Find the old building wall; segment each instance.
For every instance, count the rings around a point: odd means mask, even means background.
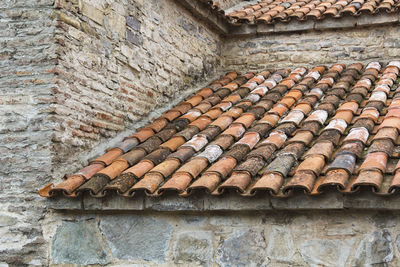
[[[109,213],[105,212],[80,215],[58,213],[45,220],[45,238],[51,245],[50,261],[53,266],[71,266],[67,264],[102,266],[115,266],[399,266],[400,246],[400,229],[397,222],[400,218],[398,212],[352,211],[314,211],[222,212],[151,212]],[[69,244],[80,244],[73,247]]]
[[[400,28],[394,24],[381,26],[377,25],[360,28],[336,29],[331,29],[300,31],[273,33],[266,35],[260,35],[232,37],[226,39],[222,50],[225,61],[224,69],[252,69],[256,70],[266,67],[272,68],[278,65],[283,67],[308,66],[319,64],[333,64],[338,62],[342,63],[380,61],[395,59],[400,57],[400,44],[396,36],[400,35]],[[302,24],[301,22],[292,29],[300,28]],[[287,24],[281,24],[283,28]]]
[[[63,175],[78,170],[88,158],[104,153],[105,149],[129,134],[152,116],[156,116],[191,92],[205,81],[214,78],[220,65],[220,37],[173,0],[158,1],[82,1],[22,0],[18,1],[3,1],[0,6],[0,211],[0,266],[49,266],[49,244],[43,238],[42,219],[49,210],[46,201],[37,194],[38,189],[55,180],[61,180]],[[90,153],[96,144],[100,148]]]
[[[283,66],[292,65],[335,63],[339,59],[343,62],[381,58],[383,48],[384,59],[398,56],[397,29],[378,27],[370,30],[344,31],[347,35],[330,31],[335,37],[326,36],[331,44],[324,43],[317,32],[293,39],[279,35],[268,37],[229,39],[225,40],[172,0],[99,1],[24,0],[20,1],[3,1],[0,8],[0,266],[46,266],[66,262],[78,265],[95,264],[123,265],[127,261],[155,265],[161,263],[166,266],[182,262],[190,265],[194,261],[211,265],[226,263],[227,256],[241,261],[242,255],[232,255],[232,247],[242,244],[242,239],[251,243],[250,255],[265,255],[273,263],[287,261],[274,255],[272,234],[286,225],[293,241],[304,225],[310,230],[333,219],[329,214],[314,214],[296,215],[291,212],[266,217],[246,214],[221,216],[216,213],[197,213],[192,217],[176,213],[150,213],[123,214],[118,216],[49,211],[48,202],[38,196],[37,190],[51,181],[60,181],[63,174],[75,171],[90,158],[103,153],[105,149],[129,134],[143,122],[167,109],[206,80],[211,80],[224,69],[246,70],[279,64]],[[373,262],[391,261],[395,267],[398,256],[397,243],[399,231],[391,218],[398,218],[398,214],[389,214],[382,225],[375,223],[376,213],[338,215],[332,223],[344,226],[345,232],[332,235],[312,232],[313,240],[307,241],[304,235],[289,248],[289,262],[298,260],[302,264],[315,255],[307,256],[308,247],[318,246],[321,242],[338,255],[333,247],[342,239],[351,239],[348,246],[351,252],[345,260],[351,263],[365,251],[379,254],[367,260]],[[134,229],[142,231],[145,248],[139,243],[124,242],[132,248],[125,258],[116,243],[121,244],[115,236],[125,236],[122,228],[130,223],[118,224],[115,218],[125,221],[138,221]],[[336,33],[340,36],[348,54],[339,51]],[[377,240],[372,248],[361,240]],[[359,226],[353,232],[349,217]],[[294,222],[278,219],[295,216]],[[136,255],[143,255],[148,261],[139,261]],[[156,234],[145,230],[147,226],[153,227]],[[70,248],[74,259],[66,258]],[[205,252],[198,256],[197,246]],[[331,58],[325,49],[334,52]],[[295,49],[290,42],[298,42]],[[73,250],[86,246],[86,250]],[[222,1],[230,4],[236,1]]]
[[[82,163],[76,160],[79,156],[82,161],[105,152],[103,148],[91,155],[87,153],[94,145],[110,139],[120,133],[117,137],[118,141],[130,134],[137,127],[136,123],[141,120],[157,107],[167,108],[168,104],[182,98],[184,90],[215,75],[221,63],[220,37],[173,0],[131,1],[111,1],[99,0],[71,1],[57,0],[55,4],[56,10],[54,15],[58,21],[57,40],[59,44],[58,60],[58,84],[60,89],[57,93],[53,120],[55,125],[54,148],[57,152],[54,161],[60,174],[72,170],[71,165],[75,164],[76,169]]]
[[[50,18],[53,11],[53,0],[25,0],[23,1],[1,1],[0,8],[0,182],[0,266],[46,265],[47,259],[47,249],[43,238],[40,222],[46,209],[42,199],[37,196],[37,189],[50,181],[52,168],[51,162],[52,146],[51,138],[53,125],[49,118],[52,112],[51,105],[53,94],[56,88],[54,71],[56,62],[55,24]]]

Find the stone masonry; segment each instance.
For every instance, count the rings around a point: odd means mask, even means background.
[[[0,179],[0,266],[42,266],[47,264],[47,249],[40,224],[46,211],[46,207],[37,195],[36,190],[50,180],[52,169],[52,147],[53,123],[49,118],[52,112],[50,100],[56,89],[54,69],[57,63],[55,35],[55,22],[50,19],[54,9],[52,0],[43,0],[9,1],[1,1],[0,8]]]
[[[289,67],[298,66],[309,66],[317,64],[324,64],[329,65],[339,62],[348,63],[357,61],[366,62],[395,58],[400,57],[400,43],[397,37],[400,33],[400,29],[395,25],[387,25],[383,26],[372,26],[355,29],[331,30],[327,29],[323,30],[303,31],[275,33],[269,35],[253,36],[241,36],[231,37],[226,40],[222,49],[225,62],[224,67],[226,70],[235,69],[255,69],[270,68],[276,65]]]
[[[44,222],[44,235],[46,240],[52,244],[50,262],[58,266],[63,266],[92,264],[112,266],[398,266],[400,253],[400,229],[397,222],[400,218],[398,213],[370,211],[358,212],[335,211],[307,212],[294,211],[290,213],[273,211],[271,212],[231,212],[205,213],[191,212],[149,213],[109,214],[105,213],[72,215],[68,213],[58,213],[49,215]]]
[[[185,9],[172,0],[154,1],[128,1],[72,1],[56,0],[55,5],[54,18],[57,22],[56,40],[59,44],[57,74],[58,91],[53,102],[54,148],[57,152],[53,160],[56,164],[65,162],[65,167],[58,165],[60,171],[71,171],[70,164],[76,163],[76,157],[104,139],[109,139],[119,133],[124,132],[124,136],[135,128],[136,123],[156,107],[163,106],[181,94],[183,89],[194,85],[206,77],[214,76],[220,63],[220,37],[191,16]]]
[[[53,211],[46,201],[38,196],[37,190],[51,181],[61,181],[64,174],[73,172],[152,118],[158,115],[209,81],[222,74],[225,70],[260,69],[278,64],[282,67],[355,61],[386,60],[400,57],[397,26],[378,26],[361,29],[331,30],[234,37],[220,35],[174,0],[117,0],[3,0],[0,8],[0,266],[80,266],[84,265],[131,266],[169,266],[173,265],[232,266],[286,266],[290,265],[331,266],[338,263],[344,266],[398,266],[400,243],[397,212],[355,211],[262,212],[196,211],[186,212],[154,210],[105,212],[101,211]],[[237,0],[214,1],[224,9],[242,1]],[[72,201],[71,205],[83,205]]]
[[[150,111],[162,106],[153,116],[159,114],[195,89],[206,78],[214,77],[220,64],[220,37],[174,1],[133,1],[129,2],[105,1],[68,1],[38,0],[6,1],[0,5],[0,174],[2,182],[0,186],[0,266],[48,265],[47,245],[43,239],[40,223],[47,209],[43,201],[37,194],[37,190],[54,177],[61,179],[63,173],[76,171],[93,155],[86,153],[94,146],[115,136],[115,143],[141,125],[140,121],[151,116]]]

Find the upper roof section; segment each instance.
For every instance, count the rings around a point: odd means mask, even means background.
[[[263,0],[255,3],[243,6],[227,15],[231,23],[262,23],[273,24],[277,22],[288,22],[294,19],[301,21],[310,19],[317,20],[321,20],[328,17],[338,18],[348,16],[359,16],[365,14],[374,14],[382,12],[392,13],[397,12],[400,6],[400,1],[396,0]]]
[[[330,29],[340,29],[362,27],[377,25],[397,25],[400,21],[399,11],[400,7],[400,0],[273,0],[251,1],[240,1],[232,0],[228,6],[221,6],[220,2],[205,0],[192,1],[188,0],[177,0],[197,17],[202,19],[214,29],[222,34],[231,36],[240,35],[268,34],[275,33]]]

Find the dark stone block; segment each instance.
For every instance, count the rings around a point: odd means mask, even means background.
[[[131,31],[132,30],[127,30],[126,33],[126,40],[131,43],[138,46],[142,46],[143,42],[143,40],[142,36],[138,34]]]
[[[99,264],[104,265],[109,263],[110,259],[101,236],[94,223],[93,224],[83,221],[79,221],[75,222],[64,222],[57,228],[56,233],[53,238],[52,247],[52,264],[70,263],[80,265]]]
[[[126,19],[126,24],[135,31],[139,31],[141,26],[140,20],[139,22],[135,17],[131,16],[127,16]]]

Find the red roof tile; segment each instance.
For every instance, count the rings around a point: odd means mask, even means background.
[[[395,61],[388,64],[373,62],[364,67],[358,63],[347,66],[337,64],[329,68],[318,66],[309,71],[302,67],[291,72],[284,70],[274,72],[248,73],[241,75],[231,72],[180,104],[184,109],[174,108],[138,131],[79,171],[67,177],[65,181],[55,186],[49,185],[39,191],[42,196],[51,197],[61,193],[72,198],[90,192],[92,196],[101,197],[112,191],[127,197],[134,197],[134,191],[144,191],[151,196],[160,196],[166,191],[173,191],[183,196],[189,196],[195,191],[220,195],[231,189],[244,196],[269,193],[277,197],[288,197],[294,190],[302,190],[309,195],[321,194],[330,187],[344,193],[352,193],[362,188],[368,188],[378,194],[392,194],[400,189],[400,164],[397,149],[400,126],[400,92],[398,88],[400,61]],[[237,85],[226,91],[226,86]]]

